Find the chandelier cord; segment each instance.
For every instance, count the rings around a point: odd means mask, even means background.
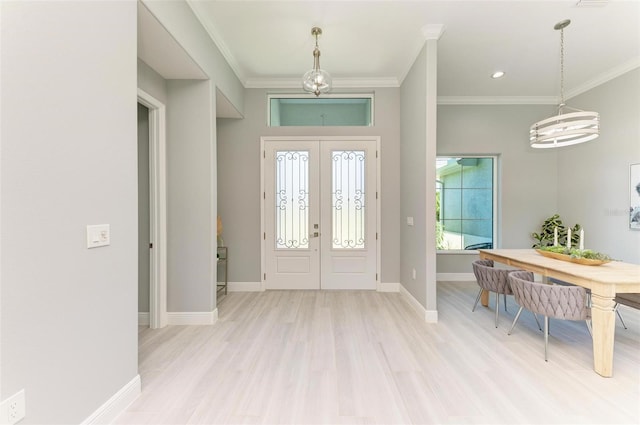
[[[560,31],[560,85],[560,108],[565,107],[564,90],[564,28],[561,28]]]

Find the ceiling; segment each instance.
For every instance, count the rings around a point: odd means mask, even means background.
[[[560,88],[560,32],[553,29],[554,24],[564,19],[571,19],[571,25],[565,29],[565,94],[568,99],[640,65],[640,0],[583,1],[576,6],[578,0],[446,1],[366,1],[350,0],[335,1],[301,0],[277,1],[186,0],[246,88],[299,88],[302,74],[312,66],[314,40],[310,32],[313,26],[321,26],[323,33],[319,40],[321,67],[331,73],[336,91],[340,88],[399,87],[426,41],[424,31],[442,25],[444,30],[438,42],[438,97],[453,102],[464,99],[465,103],[490,99],[494,102],[556,103]],[[507,72],[504,78],[494,80],[489,76],[497,69]]]

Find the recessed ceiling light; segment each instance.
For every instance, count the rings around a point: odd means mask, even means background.
[[[495,79],[503,77],[505,74],[505,72],[503,71],[495,71],[491,76],[491,78]]]

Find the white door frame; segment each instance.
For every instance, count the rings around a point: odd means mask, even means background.
[[[154,329],[163,327],[167,325],[167,241],[166,231],[167,227],[166,162],[166,109],[163,103],[139,88],[137,95],[138,102],[149,109],[149,158],[150,178],[149,182],[150,190],[150,234],[153,245],[150,257],[150,315],[150,328]]]
[[[382,238],[381,225],[381,206],[382,202],[381,191],[381,167],[380,142],[381,138],[378,136],[262,136],[260,139],[260,190],[263,194],[261,201],[261,233],[263,236],[261,243],[261,291],[266,291],[266,285],[265,277],[266,271],[266,240],[265,203],[266,199],[264,176],[265,142],[274,141],[340,141],[375,140],[376,144],[376,183],[377,187],[376,194],[376,232],[377,236],[376,243],[376,287],[379,292],[381,289],[381,275],[380,271],[381,263],[381,242]]]

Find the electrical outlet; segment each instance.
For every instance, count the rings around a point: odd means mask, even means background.
[[[23,389],[2,403],[0,411],[2,412],[2,423],[7,423],[5,424],[11,425],[15,424],[24,418],[26,414],[25,395],[25,391]]]

